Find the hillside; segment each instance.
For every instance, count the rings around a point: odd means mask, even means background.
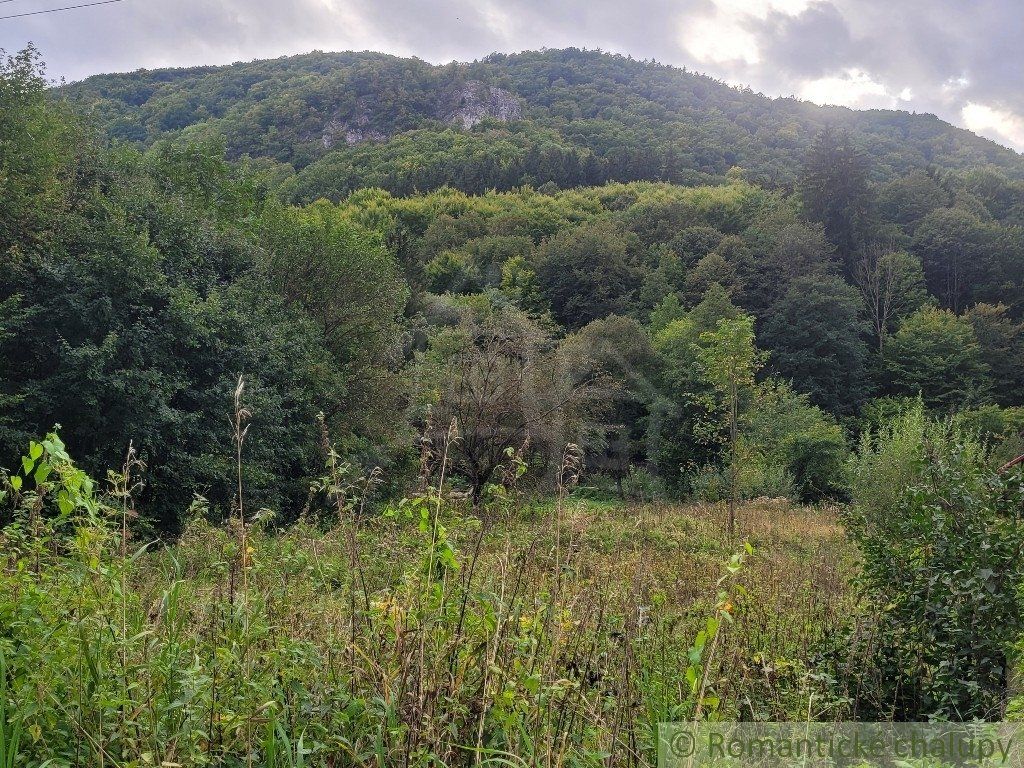
[[[658,722],[818,720],[946,724],[1020,718],[1024,613],[1024,180],[1021,157],[928,116],[832,109],[757,96],[679,70],[596,53],[554,50],[442,67],[375,54],[322,54],[228,67],[103,76],[53,92],[35,47],[0,60],[0,600],[0,768],[63,766],[559,766],[637,768],[656,765]]]
[[[289,165],[299,174],[291,182],[292,196],[300,202],[323,196],[337,199],[362,186],[377,185],[400,195],[450,185],[471,193],[551,182],[563,188],[611,181],[662,180],[685,184],[718,183],[736,165],[752,183],[790,189],[812,139],[828,124],[851,132],[855,143],[873,159],[873,180],[883,182],[917,168],[964,169],[992,165],[1014,180],[1024,178],[1024,157],[929,115],[823,107],[792,99],[772,99],[681,69],[594,51],[567,49],[491,56],[479,62],[438,65],[376,53],[320,53],[215,67],[147,71],[96,76],[60,89],[71,102],[90,111],[111,138],[147,144],[176,132],[223,135],[230,158],[247,155]]]

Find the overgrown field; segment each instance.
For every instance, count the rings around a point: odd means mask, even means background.
[[[339,502],[340,520],[305,522],[272,534],[259,517],[245,529],[206,523],[200,507],[176,545],[147,552],[123,537],[121,514],[130,519],[130,498],[122,509],[97,507],[92,525],[71,528],[43,520],[7,527],[1,544],[8,557],[0,579],[0,639],[9,679],[7,739],[20,738],[21,765],[52,758],[52,765],[463,765],[478,761],[517,765],[653,764],[653,726],[661,720],[709,717],[772,719],[840,716],[843,702],[821,694],[827,687],[813,672],[811,660],[850,615],[852,557],[833,512],[766,500],[739,509],[740,537],[730,536],[723,506],[621,505],[565,497],[538,502],[499,500],[479,519],[441,500],[432,489],[380,516],[358,518],[358,507]]]
[[[993,470],[988,448],[954,422],[929,420],[918,407],[875,434],[866,433],[848,472],[854,499],[849,507],[803,507],[779,498],[738,504],[621,503],[587,489],[577,446],[565,449],[553,496],[529,496],[519,485],[528,465],[512,450],[477,504],[451,480],[449,454],[455,434],[435,452],[425,443],[420,484],[401,500],[370,506],[379,473],[357,478],[326,441],[326,474],[311,487],[308,511],[295,525],[279,526],[272,511],[247,508],[243,479],[244,408],[237,408],[238,501],[226,519],[197,495],[180,538],[146,544],[135,503],[143,468],[133,455],[101,485],[76,466],[56,432],[30,444],[16,473],[0,473],[0,498],[7,515],[0,545],[0,766],[408,766],[413,765],[652,766],[656,723],[683,720],[1002,720],[1022,711],[1010,682],[1020,660],[1024,537],[1024,476],[1019,468]]]

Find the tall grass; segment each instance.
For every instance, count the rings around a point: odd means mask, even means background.
[[[227,523],[213,526],[200,499],[179,541],[159,549],[131,542],[125,521],[131,517],[131,465],[115,476],[111,494],[75,497],[73,511],[53,513],[52,501],[81,479],[67,455],[47,449],[40,459],[53,467],[46,479],[7,490],[20,512],[0,536],[6,561],[0,575],[0,648],[7,665],[0,732],[16,765],[185,766],[652,765],[654,725],[661,720],[702,717],[795,718],[828,703],[807,663],[824,635],[841,620],[851,603],[843,573],[847,555],[831,513],[768,504],[743,510],[744,532],[757,550],[736,560],[723,511],[717,507],[632,506],[616,509],[589,505],[570,495],[574,459],[568,455],[560,494],[541,505],[519,498],[515,454],[486,505],[475,511],[450,498],[445,487],[445,446],[438,446],[434,474],[425,477],[422,491],[378,516],[359,515],[362,495],[374,478],[354,478],[331,451],[321,490],[333,511],[330,527],[304,520],[286,530],[270,531],[267,515],[242,516],[240,503]]]

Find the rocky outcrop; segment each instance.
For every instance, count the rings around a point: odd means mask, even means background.
[[[447,122],[459,124],[464,129],[470,129],[486,118],[491,118],[504,122],[522,119],[521,105],[517,97],[510,92],[501,88],[486,85],[478,81],[469,81],[452,92],[448,100],[448,105],[440,117]]]
[[[474,80],[452,88],[440,96],[432,114],[424,114],[424,118],[444,121],[468,130],[488,118],[504,122],[522,119],[522,109],[520,99],[509,91]],[[380,129],[380,121],[374,119],[374,104],[372,99],[364,96],[346,117],[339,111],[325,124],[320,139],[324,148],[329,150],[343,143],[350,146],[368,142],[386,141],[393,134]]]
[[[337,113],[324,127],[321,138],[322,143],[325,149],[332,149],[341,141],[350,146],[370,141],[386,141],[390,136],[385,132],[373,127],[370,102],[365,98],[360,100],[353,116],[345,120]]]

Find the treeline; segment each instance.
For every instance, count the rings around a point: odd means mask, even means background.
[[[280,175],[298,172],[294,199],[304,203],[322,196],[337,200],[361,186],[381,186],[400,196],[449,184],[469,193],[551,183],[563,188],[617,181],[656,180],[687,184],[722,182],[732,167],[743,167],[749,181],[774,188],[793,189],[807,148],[828,124],[850,131],[859,147],[874,159],[873,175],[876,182],[896,179],[915,169],[964,170],[991,164],[1012,179],[1024,179],[1024,165],[1016,153],[927,115],[821,107],[793,99],[771,99],[680,69],[594,51],[569,49],[491,56],[479,62],[439,66],[375,53],[319,53],[236,65],[98,76],[60,89],[59,94],[92,114],[111,138],[148,145],[166,136],[223,137],[230,158],[247,156],[275,164]],[[460,93],[469,83],[500,91],[507,101],[518,104],[520,119],[505,123],[485,119],[470,132],[452,129]]]
[[[1022,186],[994,169],[913,171],[892,178],[844,132],[824,129],[791,172],[798,180],[793,193],[757,185],[737,169],[718,185],[685,187],[662,182],[612,183],[561,191],[553,184],[472,195],[449,188],[401,197],[378,188],[357,189],[340,201],[291,208],[279,201],[295,191],[272,166],[226,160],[224,143],[190,134],[156,141],[147,149],[106,145],[66,103],[49,98],[34,50],[6,60],[0,78],[0,360],[0,467],[15,462],[27,440],[59,424],[70,448],[93,473],[115,464],[131,444],[147,468],[142,508],[157,527],[171,532],[198,494],[223,513],[233,506],[231,401],[239,375],[245,375],[254,439],[246,443],[244,481],[248,502],[294,518],[308,508],[327,445],[334,445],[355,476],[381,465],[391,494],[410,485],[451,435],[456,479],[476,502],[499,486],[513,456],[533,468],[528,477],[552,481],[567,442],[578,446],[590,488],[644,498],[665,494],[712,499],[779,495],[808,500],[845,495],[849,438],[905,410],[916,398],[999,444],[995,456],[1011,455],[1020,444],[1024,367]],[[423,135],[422,167],[452,174],[463,165],[454,146],[480,137],[453,131]],[[356,148],[369,154],[358,170],[385,185],[390,166],[369,159],[394,143]],[[323,175],[341,194],[360,183],[342,169]],[[206,71],[169,77],[167,85],[192,83]]]

